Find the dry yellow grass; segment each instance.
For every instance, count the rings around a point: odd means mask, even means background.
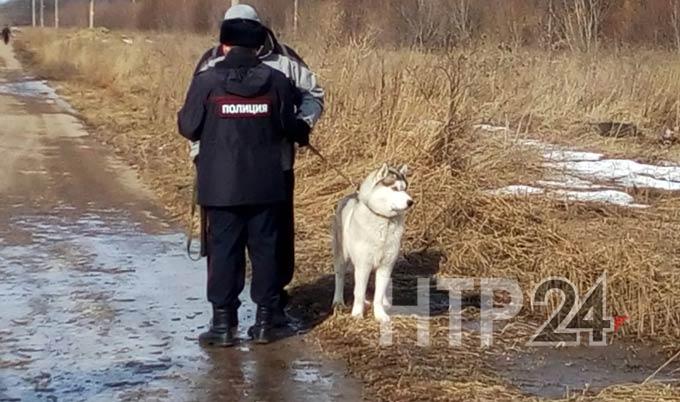
[[[478,121],[508,122],[527,133],[563,143],[585,142],[613,153],[644,155],[648,159],[678,156],[677,149],[660,147],[651,140],[608,140],[583,132],[583,121],[626,120],[649,130],[679,120],[680,60],[676,55],[652,51],[605,52],[595,56],[527,51],[508,53],[489,47],[456,50],[447,55],[376,49],[368,39],[339,47],[331,36],[313,48],[301,48],[328,90],[328,110],[312,141],[356,181],[383,161],[408,162],[415,172],[412,192],[419,206],[410,214],[404,247],[407,260],[401,262],[397,276],[440,275],[519,278],[526,293],[541,279],[553,275],[565,276],[587,289],[604,270],[609,274],[609,305],[612,312],[632,317],[621,336],[659,340],[671,350],[680,338],[680,231],[678,201],[666,194],[653,194],[651,211],[634,211],[598,205],[573,205],[537,200],[491,198],[483,190],[539,177],[538,156],[517,148],[504,139],[484,136],[471,128]],[[66,32],[60,37],[29,29],[18,44],[37,71],[47,77],[64,82],[64,92],[102,139],[138,168],[177,219],[187,212],[191,172],[186,145],[175,132],[175,113],[183,99],[196,58],[211,44],[210,38],[164,34]],[[341,355],[365,382],[372,397],[383,400],[467,400],[472,393],[480,400],[524,399],[522,395],[494,377],[484,365],[483,351],[473,347],[453,351],[442,343],[428,349],[418,348],[409,337],[415,324],[401,320],[397,335],[404,338],[399,348],[377,348],[377,327],[370,322],[348,325],[346,316],[337,316],[323,323],[314,333],[326,349]],[[319,160],[303,152],[297,165],[298,269],[296,284],[304,288],[322,282],[331,271],[328,229],[334,203],[351,189]],[[640,388],[613,388],[605,391],[594,400],[653,400],[651,395],[680,400],[679,390],[656,386]],[[527,342],[526,316],[498,344]],[[424,263],[424,249],[444,255],[440,261]],[[432,328],[443,333],[448,323],[439,319]],[[386,367],[374,368],[378,355]],[[107,113],[91,106],[106,104]]]

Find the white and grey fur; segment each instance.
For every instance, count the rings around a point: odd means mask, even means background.
[[[384,309],[391,307],[386,294],[394,265],[398,257],[405,224],[405,213],[414,203],[408,192],[407,166],[392,168],[385,164],[381,168],[370,173],[360,187],[358,192],[341,200],[337,208],[332,231],[332,243],[335,273],[335,292],[333,302],[333,306],[344,306],[344,285],[345,273],[350,266],[354,268],[355,283],[352,316],[363,317],[367,286],[371,272],[375,271],[375,288],[373,310],[375,319],[380,322],[386,322],[391,319]]]

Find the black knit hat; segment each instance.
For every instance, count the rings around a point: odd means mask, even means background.
[[[266,39],[266,30],[262,25],[252,20],[237,19],[224,20],[221,26],[220,35],[220,43],[231,46],[237,46],[256,49],[262,46]]]

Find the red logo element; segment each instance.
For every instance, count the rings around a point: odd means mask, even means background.
[[[621,326],[622,327],[629,319],[629,317],[627,316],[615,316],[614,319],[614,331],[617,332]]]

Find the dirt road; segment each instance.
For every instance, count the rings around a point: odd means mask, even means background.
[[[46,84],[25,76],[8,46],[0,46],[0,208],[0,392],[0,401],[156,401],[235,401],[353,401],[361,398],[360,384],[346,377],[345,368],[337,363],[319,360],[317,352],[297,336],[266,347],[256,347],[245,341],[231,350],[205,351],[197,345],[196,338],[209,322],[209,307],[204,298],[205,269],[202,263],[191,263],[182,252],[183,236],[176,227],[167,225],[151,193],[138,180],[134,172],[108,155],[108,150],[89,136],[73,112]],[[247,302],[241,312],[243,331],[253,318],[253,306]]]

